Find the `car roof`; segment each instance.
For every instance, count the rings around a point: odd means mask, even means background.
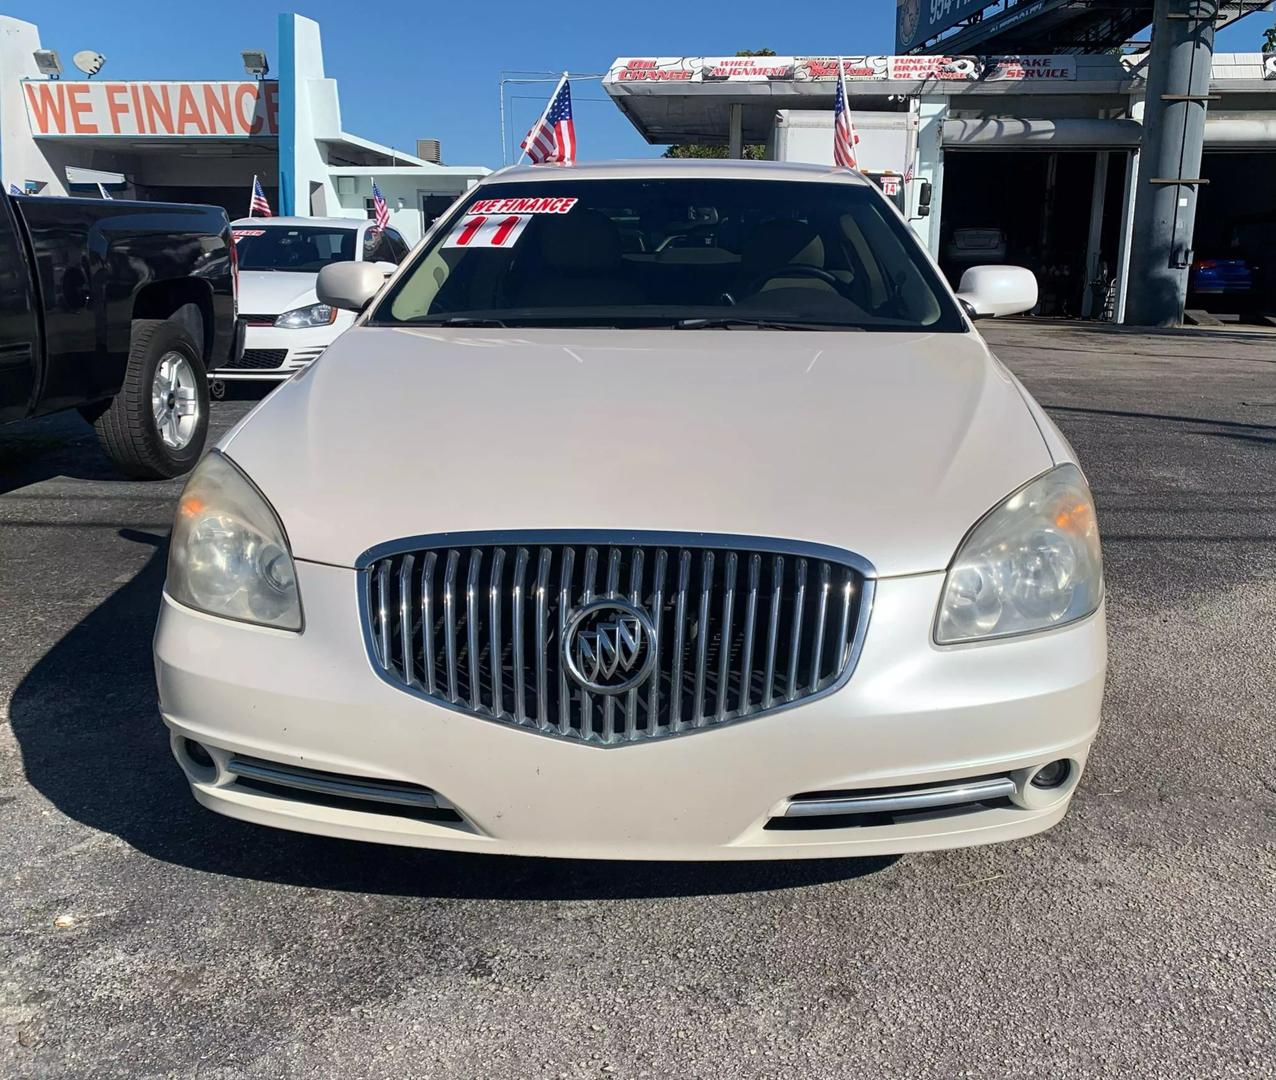
[[[754,180],[836,182],[863,185],[871,183],[859,173],[835,166],[786,162],[709,159],[671,159],[656,158],[597,162],[570,166],[528,165],[513,166],[493,173],[481,180],[478,187],[496,183],[523,183],[588,179],[746,179]]]
[[[258,227],[285,226],[336,227],[354,229],[373,224],[371,219],[343,217],[312,217],[290,216],[274,216],[272,217],[246,217],[233,220],[230,225],[237,227],[247,226]]]

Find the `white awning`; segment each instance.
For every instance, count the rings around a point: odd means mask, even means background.
[[[74,185],[122,185],[128,182],[126,177],[120,173],[70,166],[66,166],[65,170],[67,182]]]

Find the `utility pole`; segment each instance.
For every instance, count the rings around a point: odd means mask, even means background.
[[[1143,130],[1126,323],[1143,326],[1176,326],[1182,323],[1193,251],[1193,239],[1201,176],[1206,116],[1209,101],[1215,28],[1220,0],[1155,0],[1155,16]]]

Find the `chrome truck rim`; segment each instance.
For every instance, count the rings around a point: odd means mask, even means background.
[[[188,359],[178,351],[169,351],[163,355],[156,369],[152,389],[152,402],[156,428],[164,445],[176,451],[187,447],[194,437],[200,416],[200,407],[194,372]]]

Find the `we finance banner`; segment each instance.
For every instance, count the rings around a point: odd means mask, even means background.
[[[278,83],[274,81],[212,82],[120,82],[29,80],[21,83],[31,132],[35,137],[111,137],[115,136],[252,138],[278,136]]]

